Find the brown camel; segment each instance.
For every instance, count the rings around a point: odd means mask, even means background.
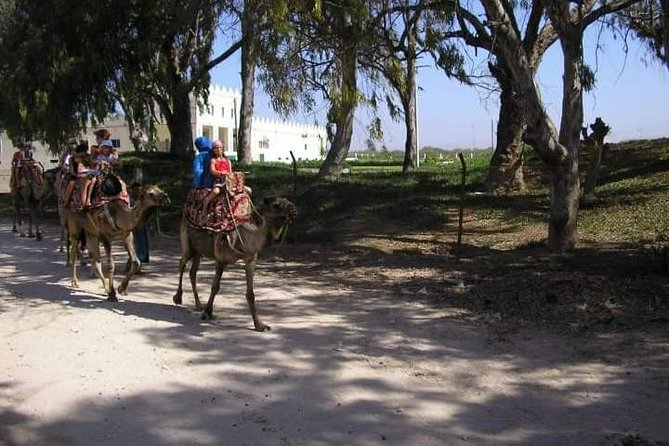
[[[22,211],[24,207],[28,210],[28,237],[35,237],[37,241],[42,241],[42,235],[39,228],[39,215],[42,201],[48,194],[48,188],[44,180],[42,171],[39,166],[34,166],[32,173],[25,171],[22,175],[17,174],[15,179],[11,184],[10,190],[15,212],[13,224],[12,232],[18,232],[21,237],[25,237],[26,235],[23,229],[23,224]],[[35,227],[35,232],[33,235],[33,224]]]
[[[297,216],[297,210],[294,204],[284,198],[270,197],[264,199],[255,223],[238,226],[236,231],[229,233],[212,233],[206,230],[192,227],[187,220],[185,211],[182,220],[180,232],[181,244],[181,257],[179,265],[179,277],[178,288],[173,298],[175,304],[182,304],[182,281],[184,270],[191,259],[190,279],[196,307],[200,311],[201,305],[197,290],[197,273],[201,257],[213,259],[216,263],[216,270],[211,289],[210,295],[202,316],[203,319],[212,318],[214,299],[219,290],[221,277],[225,266],[244,260],[246,283],[246,297],[256,331],[270,330],[269,326],[261,322],[256,310],[253,283],[256,261],[261,250],[280,239],[285,232],[289,223]]]
[[[145,223],[158,206],[170,203],[167,194],[154,184],[143,187],[135,207],[131,208],[128,204],[120,200],[113,201],[100,207],[76,212],[66,207],[65,212],[70,242],[69,251],[72,270],[72,287],[78,287],[77,266],[78,242],[80,231],[84,229],[90,255],[91,263],[103,283],[108,301],[117,301],[116,292],[113,281],[114,277],[114,264],[111,254],[111,244],[113,239],[122,239],[130,260],[130,267],[127,271],[124,279],[118,288],[119,293],[125,294],[129,282],[139,267],[140,263],[135,252],[132,231]],[[109,269],[109,277],[105,278],[101,265],[100,256],[100,242],[102,242],[106,252]]]
[[[66,266],[71,266],[70,247],[70,241],[67,224],[67,215],[69,208],[64,204],[62,195],[65,191],[62,185],[63,180],[62,177],[63,174],[60,168],[55,168],[60,170],[55,173],[53,181],[51,182],[55,194],[57,198],[57,208],[58,212],[60,229],[59,252],[63,252],[65,246],[67,256],[66,261]],[[85,265],[84,252],[86,248],[86,241],[85,232],[82,228],[79,233],[78,254],[81,266]]]

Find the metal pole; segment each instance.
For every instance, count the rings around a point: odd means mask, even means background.
[[[420,168],[420,149],[419,134],[418,111],[418,98],[417,94],[418,88],[417,86],[418,82],[418,70],[416,66],[415,69],[416,75],[415,77],[416,81],[414,87],[414,118],[415,122],[416,142],[416,168]]]
[[[494,153],[495,146],[494,145],[494,121],[495,120],[491,119],[490,131],[491,139],[491,148]]]

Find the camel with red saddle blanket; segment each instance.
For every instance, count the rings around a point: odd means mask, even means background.
[[[77,211],[69,207],[62,207],[70,239],[69,248],[69,256],[72,269],[72,287],[78,287],[77,266],[78,242],[80,231],[85,231],[88,249],[90,253],[91,263],[102,282],[109,301],[117,301],[116,292],[113,281],[114,277],[114,263],[111,257],[111,244],[114,239],[122,239],[130,260],[130,267],[126,272],[126,276],[118,288],[119,293],[125,294],[128,284],[140,265],[135,250],[132,231],[144,224],[158,207],[169,203],[169,196],[156,185],[149,185],[142,188],[139,198],[134,206],[130,208],[129,201],[122,198],[111,199],[103,196],[97,205]],[[100,241],[105,249],[109,271],[108,278],[103,274],[100,258]]]
[[[182,279],[187,264],[192,261],[189,275],[196,308],[202,310],[197,288],[197,273],[202,257],[213,259],[216,264],[216,270],[209,297],[202,316],[204,319],[213,317],[213,302],[219,290],[221,277],[225,267],[240,260],[244,262],[246,281],[246,298],[252,317],[255,330],[260,331],[270,330],[269,326],[261,322],[256,310],[253,283],[255,267],[259,253],[266,247],[282,239],[286,232],[288,225],[295,219],[297,212],[295,205],[285,198],[277,197],[266,197],[259,208],[255,208],[244,186],[243,175],[235,171],[229,178],[229,183],[226,188],[211,205],[208,212],[204,209],[203,199],[208,193],[207,189],[195,189],[190,191],[183,214],[180,231],[181,253],[178,288],[173,298],[174,304],[182,304]]]
[[[12,172],[10,183],[10,192],[15,213],[13,223],[12,232],[19,233],[20,237],[25,237],[22,212],[24,208],[28,210],[28,237],[35,237],[37,241],[42,241],[42,235],[39,228],[39,214],[42,202],[49,193],[49,186],[44,179],[44,170],[41,164],[33,160],[20,159],[20,163],[12,159]],[[35,228],[35,232],[33,234],[33,224]]]

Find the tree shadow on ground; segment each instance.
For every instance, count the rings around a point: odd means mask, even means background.
[[[243,302],[243,276],[238,269],[229,270],[213,323],[196,323],[185,312],[154,301],[124,301],[114,308],[150,320],[170,320],[166,313],[177,313],[177,323],[141,329],[147,344],[179,352],[169,371],[170,390],[148,388],[134,392],[102,394],[95,398],[84,398],[52,419],[41,421],[17,410],[8,415],[14,423],[2,433],[15,444],[26,444],[24,426],[29,426],[36,443],[62,445],[107,444],[353,444],[447,444],[570,445],[617,444],[630,429],[654,440],[669,437],[664,418],[668,408],[666,337],[651,333],[602,335],[592,340],[558,337],[536,331],[504,332],[462,317],[462,303],[438,299],[431,293],[458,278],[473,290],[488,282],[496,290],[502,282],[530,274],[529,268],[539,262],[560,272],[566,266],[540,250],[527,249],[524,256],[517,251],[493,265],[506,264],[506,269],[481,269],[490,258],[505,255],[491,249],[466,246],[466,260],[455,264],[444,255],[429,256],[428,264],[418,264],[417,252],[388,252],[372,249],[285,245],[269,251],[257,270],[258,311],[276,330],[264,334],[249,332],[250,318]],[[151,297],[156,299],[174,288],[175,274],[163,275],[157,271],[174,271],[175,253],[167,248],[150,265],[162,279]],[[16,283],[2,286],[19,293],[18,278],[39,274],[39,265],[18,252],[12,260],[17,265]],[[53,303],[74,298],[57,294],[55,285],[30,301]],[[424,268],[441,268],[439,275],[410,277]],[[179,375],[196,367],[198,383],[182,379]],[[620,267],[611,268],[618,273],[629,263],[622,258]],[[121,383],[127,374],[119,368],[117,378]],[[56,273],[46,280],[63,280]],[[416,292],[425,287],[428,295]],[[403,295],[402,288],[415,292]]]

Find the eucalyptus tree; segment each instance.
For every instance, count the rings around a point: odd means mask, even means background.
[[[413,171],[418,165],[418,146],[416,112],[417,74],[419,59],[427,53],[435,57],[435,62],[448,74],[466,82],[468,81],[463,69],[463,59],[457,48],[446,39],[437,37],[448,27],[453,16],[452,3],[429,0],[381,0],[376,4],[378,25],[375,30],[379,35],[377,51],[368,54],[372,59],[363,59],[361,63],[369,66],[381,72],[399,98],[401,109],[396,106],[390,94],[385,96],[392,119],[403,118],[406,130],[403,172]]]
[[[577,220],[579,197],[578,155],[583,117],[583,32],[587,27],[609,14],[625,9],[636,3],[636,0],[623,0],[601,3],[591,0],[574,3],[564,0],[546,0],[543,4],[546,9],[540,13],[547,15],[560,43],[563,55],[563,95],[560,127],[559,134],[553,122],[544,109],[539,90],[534,80],[534,69],[530,52],[533,47],[527,47],[519,36],[515,2],[504,0],[481,0],[485,20],[479,20],[475,13],[461,6],[458,11],[461,28],[472,29],[495,44],[491,49],[514,88],[514,98],[518,106],[518,110],[527,126],[524,138],[548,165],[551,171],[551,199],[549,217],[548,241],[551,249],[560,252],[574,248],[577,238]]]
[[[220,54],[213,56],[213,41],[222,16],[230,13],[231,0],[101,0],[93,3],[83,0],[22,0],[13,12],[14,22],[6,34],[10,41],[1,43],[13,67],[1,81],[1,93],[9,103],[3,110],[3,119],[9,119],[8,128],[42,135],[47,141],[53,141],[72,131],[102,119],[115,109],[120,101],[126,110],[147,110],[147,104],[156,105],[170,132],[170,152],[184,157],[192,147],[191,98],[206,98],[210,79],[208,71],[241,48],[241,38],[235,40]]]
[[[251,131],[254,108],[255,81],[257,65],[261,62],[264,43],[271,41],[271,36],[277,28],[285,24],[286,16],[288,12],[288,5],[286,1],[261,0],[243,0],[242,5],[242,10],[237,12],[241,26],[241,30],[244,37],[241,49],[241,69],[240,73],[242,86],[242,94],[240,107],[239,124],[236,136],[236,148],[239,162],[247,165],[252,163]]]
[[[285,23],[268,40],[266,48],[263,52],[260,78],[272,101],[274,108],[287,115],[301,107],[312,110],[316,103],[316,95],[321,94],[327,107],[328,130],[332,145],[318,173],[320,178],[333,178],[340,174],[351,144],[355,111],[359,104],[367,99],[359,85],[359,77],[368,75],[373,84],[375,76],[359,63],[364,54],[375,51],[372,10],[373,0],[338,0],[323,2],[316,0],[291,2]]]
[[[620,12],[618,15],[621,20],[623,29],[630,29],[644,42],[655,56],[669,69],[669,1],[665,0],[644,0]]]
[[[224,0],[134,0],[135,15],[129,45],[130,53],[122,59],[122,67],[128,83],[121,83],[121,90],[130,83],[132,91],[141,90],[157,105],[170,133],[170,153],[186,157],[192,149],[193,141],[191,107],[192,100],[202,98],[206,104],[210,80],[210,70],[233,54],[241,47],[242,38],[234,39],[222,53],[213,56],[213,45],[221,18],[231,12],[232,2]],[[124,96],[126,101],[133,100]]]
[[[54,147],[69,134],[84,126],[89,119],[95,120],[114,104],[100,75],[110,69],[106,56],[114,39],[90,41],[87,52],[80,47],[81,37],[78,33],[94,36],[105,25],[100,16],[106,12],[102,4],[90,5],[87,10],[89,20],[69,23],[70,14],[76,15],[82,12],[74,4],[64,5],[59,2],[42,2],[24,0],[4,2],[0,42],[0,117],[13,139],[32,137],[48,140]],[[121,9],[106,14],[106,18],[124,16],[116,22],[129,19]],[[110,36],[117,35],[121,31],[110,22],[105,32]]]
[[[469,46],[486,50],[491,56],[488,65],[490,72],[497,82],[500,92],[500,107],[497,128],[495,150],[489,167],[486,185],[488,190],[496,192],[504,192],[521,191],[525,189],[522,152],[525,146],[524,136],[527,125],[526,117],[522,110],[517,94],[519,86],[504,58],[500,56],[501,48],[497,45],[495,28],[488,23],[487,16],[481,17],[473,10],[460,5],[456,8],[459,27],[455,32],[445,34],[449,37],[460,37]],[[506,30],[513,35],[513,39],[523,51],[528,69],[533,78],[546,51],[559,37],[545,14],[545,1],[519,2],[505,1],[500,4],[508,14],[509,23]]]
[[[339,0],[323,3],[320,15],[306,27],[304,36],[313,43],[304,53],[307,69],[311,71],[311,84],[317,86],[329,102],[328,121],[335,129],[330,149],[324,162],[319,169],[319,177],[324,178],[336,177],[340,174],[351,144],[355,111],[360,101],[360,91],[358,87],[358,61],[362,53],[368,50],[369,34],[368,29],[370,10],[365,0]]]

